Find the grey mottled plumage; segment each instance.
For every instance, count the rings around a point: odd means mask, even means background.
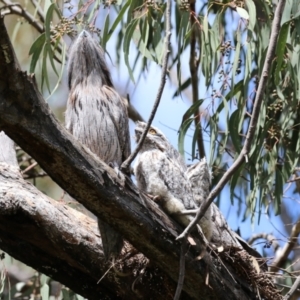
[[[217,206],[213,202],[206,212],[205,216],[203,218],[210,216],[211,220],[209,224],[211,232],[211,243],[217,246],[231,247],[234,246],[240,248],[242,248],[236,233],[231,230],[228,225],[223,215]],[[195,201],[198,207],[205,201],[209,194],[210,190],[211,178],[211,174],[209,169],[205,157],[201,161],[189,167],[186,173],[191,183],[194,194]]]
[[[208,197],[210,190],[211,179],[211,175],[205,157],[201,161],[189,167],[186,172],[188,179],[191,184],[195,202],[198,208],[201,204]],[[205,235],[209,237],[208,240],[211,238],[213,229],[212,226],[212,217],[211,219],[212,211],[211,204],[206,211],[204,216],[200,221],[202,230]]]
[[[192,188],[186,174],[186,167],[180,155],[170,144],[161,131],[154,127],[150,127],[145,140],[141,149],[135,165],[135,174],[138,186],[141,191],[151,195],[156,198],[163,210],[183,225],[187,226],[193,218],[193,215],[181,214],[187,210],[193,210],[197,207],[195,203]],[[135,130],[137,142],[146,126],[144,122],[138,122]],[[204,235],[209,239],[209,235],[207,231],[203,231]]]
[[[102,160],[117,169],[121,164],[130,154],[130,141],[127,111],[124,101],[114,89],[108,68],[105,61],[104,52],[88,32],[82,31],[72,46],[69,55],[68,75],[69,95],[65,117],[66,127],[74,136],[78,140],[86,146]],[[99,224],[103,245],[105,255],[107,259],[112,256],[118,255],[123,245],[123,240],[120,234],[103,221],[99,220]]]

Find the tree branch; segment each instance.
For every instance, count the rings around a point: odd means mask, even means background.
[[[264,91],[266,87],[272,62],[275,57],[275,53],[277,42],[278,37],[280,29],[280,23],[286,0],[280,0],[276,9],[272,26],[270,41],[269,47],[266,55],[266,59],[264,65],[261,78],[258,87],[256,95],[251,119],[247,134],[243,148],[240,153],[236,160],[232,165],[225,173],[214,189],[213,189],[208,197],[205,202],[203,202],[197,213],[196,217],[180,235],[177,239],[181,239],[185,238],[188,234],[195,226],[204,215],[209,206],[218,195],[232,176],[245,161],[248,162],[248,155],[251,149],[251,144],[253,140],[255,132],[263,98]]]
[[[297,290],[300,284],[300,276],[298,276],[291,288],[289,292],[287,293],[283,299],[283,300],[287,300],[291,299],[294,294]]]
[[[173,222],[152,202],[146,202],[147,207],[140,199],[136,188],[131,181],[122,182],[114,171],[86,148],[75,140],[55,118],[37,88],[33,77],[21,72],[4,25],[3,18],[0,19],[0,128],[34,158],[53,180],[72,196],[98,217],[110,224],[124,236],[127,240],[152,261],[176,283],[178,278],[180,250],[180,244],[175,241],[180,227]],[[211,257],[207,254],[200,260],[195,260],[192,248],[186,255],[186,274],[183,289],[192,299],[199,299],[199,295],[206,299],[223,299],[225,293],[228,299],[244,299],[255,298],[255,293],[251,291],[251,287],[238,286],[223,266],[216,268]],[[209,269],[209,286],[205,282],[207,269]],[[21,251],[18,258],[24,261]],[[28,237],[34,240],[34,236]]]
[[[298,220],[296,224],[292,228],[289,240],[284,246],[284,247],[281,252],[280,250],[280,255],[275,258],[271,266],[270,267],[270,272],[277,272],[279,268],[283,267],[290,253],[293,249],[298,243],[298,237],[300,233],[300,220]]]
[[[18,169],[6,163],[0,162],[0,247],[7,253],[64,284],[88,299],[118,299],[127,298],[134,299],[139,295],[145,299],[152,284],[160,288],[152,291],[154,299],[160,299],[162,291],[167,294],[175,293],[175,285],[170,278],[156,268],[150,267],[146,258],[140,254],[131,256],[130,260],[119,263],[114,269],[108,267],[105,261],[96,221],[62,203],[51,199],[43,194],[28,182],[24,181]],[[142,269],[146,269],[143,278],[143,285],[136,284],[134,291],[131,287]],[[153,277],[149,274],[157,274],[161,279],[161,284]],[[118,265],[123,267],[118,273]],[[119,276],[122,271],[127,276]],[[102,280],[97,284],[98,280],[103,276]],[[184,298],[190,299],[185,293]],[[14,150],[11,146],[6,148]]]
[[[35,20],[34,16],[29,13],[28,11],[24,10],[22,6],[20,4],[11,2],[10,0],[0,0],[5,6],[0,8],[0,14],[3,16],[7,15],[12,14],[18,15],[22,17],[39,32],[41,33],[45,31],[44,26],[36,20]]]
[[[195,19],[197,15],[195,9],[195,1],[190,1],[190,16],[191,28],[190,57],[190,61],[189,61],[191,77],[192,91],[192,98],[193,104],[199,101],[199,88],[198,90],[199,83],[198,72],[199,64],[199,60],[196,56],[196,52],[197,34],[198,31],[196,25]],[[194,114],[195,127],[199,126],[199,133],[197,138],[197,142],[199,153],[201,159],[205,157],[205,153],[203,137],[201,122],[200,113],[199,109]]]

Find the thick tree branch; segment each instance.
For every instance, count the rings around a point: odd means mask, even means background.
[[[35,84],[34,79],[21,72],[2,19],[0,20],[0,128],[15,141],[38,162],[51,178],[72,196],[98,217],[110,224],[121,233],[131,243],[176,282],[178,277],[180,250],[180,244],[175,241],[179,228],[172,222],[150,201],[146,207],[140,199],[136,187],[128,180],[124,184],[113,170],[101,161],[86,148],[77,142],[57,121],[42,97]],[[247,299],[255,297],[250,288],[245,291],[241,286],[237,286],[232,277],[223,266],[216,268],[209,255],[205,255],[201,260],[196,260],[190,250],[186,255],[186,273],[183,290],[193,299],[199,299],[200,295],[204,299],[223,299],[225,293],[228,299]],[[207,270],[209,270],[209,285],[206,286]]]
[[[119,299],[126,298],[134,299],[139,295],[145,299],[154,284],[158,288],[152,291],[153,298],[159,299],[162,294],[171,294],[175,292],[175,284],[163,273],[152,267],[147,266],[147,259],[140,254],[137,256],[133,255],[128,261],[120,263],[123,271],[117,272],[118,266],[111,268],[105,263],[101,242],[96,221],[65,205],[61,202],[55,201],[49,198],[23,179],[17,167],[14,167],[0,161],[0,248],[20,260],[69,287],[89,299]],[[144,269],[142,280],[143,285],[136,283],[134,289],[130,288],[142,269]],[[161,284],[150,274],[155,274],[159,276]],[[118,276],[122,273],[126,273],[126,276]],[[0,136],[0,144],[4,141]],[[191,299],[185,295],[185,299]],[[102,276],[101,282],[97,283]]]
[[[248,155],[251,149],[251,144],[253,140],[255,133],[263,99],[264,93],[269,77],[269,73],[271,69],[271,65],[273,60],[275,56],[275,52],[279,33],[280,29],[280,24],[286,0],[280,0],[276,9],[272,26],[270,41],[269,47],[266,55],[266,59],[263,68],[262,74],[259,83],[255,99],[252,115],[249,126],[247,134],[243,148],[240,153],[236,160],[232,165],[225,173],[214,189],[211,192],[206,201],[202,203],[195,218],[178,238],[179,239],[185,238],[190,231],[194,228],[199,221],[204,215],[209,206],[218,195],[232,176],[244,162],[248,162]]]

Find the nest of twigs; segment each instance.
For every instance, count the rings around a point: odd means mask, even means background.
[[[229,248],[218,254],[223,262],[228,263],[234,271],[235,279],[243,285],[240,281],[245,282],[252,288],[252,291],[256,293],[260,299],[281,300],[283,298],[279,291],[276,287],[273,282],[272,276],[265,271],[267,271],[264,260],[263,262],[261,258],[257,258],[251,255],[244,250],[239,249],[235,248]]]
[[[143,254],[138,252],[133,246],[126,242],[119,259],[113,263],[114,272],[106,274],[109,276],[123,277],[121,285],[125,285],[124,288],[119,289],[125,291],[130,287],[131,291],[136,295],[136,299],[144,299],[144,294],[149,295],[149,299],[173,299],[176,288],[174,281],[173,281],[147,258]],[[119,295],[126,298],[126,295]],[[118,282],[117,277],[114,281]]]

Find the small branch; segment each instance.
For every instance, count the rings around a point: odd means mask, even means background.
[[[36,162],[35,162],[29,166],[24,170],[23,169],[22,174],[24,174],[29,171],[33,168],[39,164]]]
[[[36,10],[40,20],[44,25],[45,22],[45,18],[44,13],[39,4],[36,0],[31,0],[32,5],[35,7],[35,11]]]
[[[39,32],[42,33],[45,31],[44,26],[37,21],[35,20],[34,16],[29,13],[25,10],[23,8],[20,4],[14,3],[8,0],[0,0],[5,6],[0,8],[0,15],[3,16],[7,15],[12,14],[18,15],[22,17]]]
[[[190,55],[190,59],[189,63],[191,76],[192,92],[192,100],[194,105],[199,99],[199,91],[198,87],[199,83],[198,72],[199,64],[199,60],[196,56],[197,31],[196,28],[197,23],[195,21],[196,16],[195,5],[195,1],[191,1],[190,6],[190,19],[192,31],[191,29]],[[197,142],[199,153],[201,159],[205,157],[205,152],[203,138],[201,122],[200,113],[199,115],[199,108],[198,111],[194,113],[194,120],[196,128],[199,126],[199,133],[197,138]]]
[[[236,160],[232,165],[225,173],[214,189],[200,207],[196,216],[183,232],[183,233],[179,235],[177,239],[181,239],[186,238],[188,234],[194,227],[204,215],[206,211],[215,198],[221,191],[232,176],[244,162],[248,160],[248,155],[250,151],[255,132],[263,98],[264,91],[266,87],[272,62],[275,56],[275,51],[278,37],[280,29],[280,24],[286,0],[280,0],[275,12],[271,33],[269,47],[266,55],[266,59],[264,65],[261,79],[259,83],[255,100],[251,119],[249,127],[243,148],[240,154]]]
[[[0,0],[5,6],[0,8],[0,17],[4,17],[4,16],[12,14],[14,15],[18,15],[22,17],[40,33],[44,33],[45,32],[45,28],[43,24],[45,19],[45,17],[40,7],[36,6],[37,5],[38,5],[36,1],[35,0],[31,0],[33,5],[33,6],[37,8],[37,12],[42,24],[38,22],[32,14],[31,14],[19,4],[17,3],[13,3],[9,0]],[[62,49],[60,44],[58,44],[56,48],[57,50],[60,54],[62,53]],[[54,54],[54,59],[59,63],[61,63],[61,60],[55,55]]]
[[[151,112],[147,125],[133,153],[125,160],[121,166],[121,170],[126,171],[128,170],[130,165],[137,155],[141,148],[155,115],[161,99],[165,84],[167,71],[168,59],[170,51],[169,46],[170,48],[171,28],[171,0],[167,0],[166,10],[165,14],[166,14],[165,20],[166,24],[165,43],[165,50],[163,62],[162,67],[161,79],[159,88],[154,105]]]
[[[300,220],[298,220],[296,224],[293,226],[289,240],[285,245],[281,252],[279,256],[275,259],[270,267],[270,272],[275,272],[280,268],[282,267],[290,253],[293,249],[295,245],[296,245],[298,241],[298,237],[300,233]]]
[[[287,181],[286,183],[291,183],[292,182],[299,181],[300,179],[300,177],[294,177],[294,178]]]
[[[176,291],[175,295],[173,299],[174,300],[179,300],[183,287],[184,280],[185,274],[185,258],[187,242],[186,240],[182,240],[180,257],[179,272],[179,276]]]
[[[272,245],[275,251],[280,247],[277,241],[276,237],[272,236],[274,235],[263,233],[259,233],[261,234],[256,234],[251,237],[248,241],[249,246],[250,245],[253,245],[254,242],[259,239],[264,239],[269,243],[267,244]]]
[[[131,103],[130,100],[129,96],[127,93],[127,98],[123,98],[125,102],[127,109],[128,113],[128,117],[134,122],[140,121],[145,122],[143,118]]]
[[[300,276],[298,276],[296,280],[292,286],[289,292],[284,296],[283,300],[288,300],[292,298],[293,294],[297,291],[298,287],[300,284]]]

